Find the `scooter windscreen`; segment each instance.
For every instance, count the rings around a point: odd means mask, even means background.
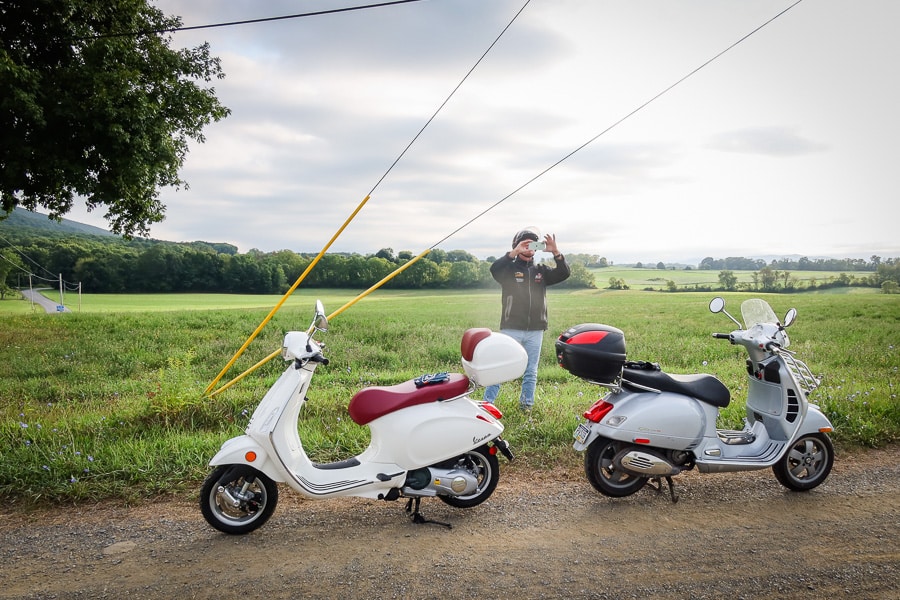
[[[778,323],[778,319],[771,307],[765,300],[755,298],[746,300],[741,304],[741,311],[745,328],[749,329],[758,324],[765,323]]]

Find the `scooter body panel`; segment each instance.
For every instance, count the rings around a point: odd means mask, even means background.
[[[712,424],[715,425],[715,409],[687,396],[666,392],[623,392],[618,394],[610,394],[606,400],[615,406],[600,422],[590,425],[596,435],[619,441],[675,450],[690,450],[700,442],[710,420],[709,409],[712,409]]]
[[[427,466],[452,458],[480,446],[501,435],[504,429],[503,425],[466,396],[450,400],[440,401],[409,407],[383,416],[370,423],[371,445],[364,455],[365,460],[380,463],[392,463],[409,470]],[[406,432],[404,437],[397,436],[395,432]]]

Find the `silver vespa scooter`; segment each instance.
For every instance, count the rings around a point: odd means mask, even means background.
[[[587,323],[575,326],[564,332],[556,342],[558,363],[575,375],[610,390],[584,413],[585,420],[576,427],[574,449],[585,452],[585,472],[593,487],[609,497],[624,497],[635,493],[652,480],[660,490],[663,477],[667,481],[673,503],[677,500],[671,476],[695,467],[702,473],[754,470],[771,467],[779,483],[794,491],[807,491],[821,484],[830,473],[834,459],[833,445],[828,435],[833,426],[819,408],[807,399],[820,383],[805,364],[787,349],[789,340],[786,330],[798,313],[792,307],[781,324],[766,300],[748,299],[741,306],[744,326],[724,310],[725,300],[716,296],[708,306],[713,313],[725,313],[739,328],[727,334],[717,332],[712,336],[746,348],[747,354],[748,393],[744,429],[726,430],[716,428],[719,411],[728,406],[732,396],[726,386],[711,374],[678,375],[664,372],[654,363],[626,361],[624,333],[611,326]]]

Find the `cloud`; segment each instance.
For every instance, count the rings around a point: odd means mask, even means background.
[[[827,151],[829,146],[805,138],[797,134],[792,128],[782,127],[755,127],[720,133],[712,138],[707,147],[720,151],[781,157],[798,156]]]
[[[172,34],[174,48],[208,42],[228,75],[215,83],[217,96],[234,113],[206,130],[207,143],[193,145],[182,172],[191,189],[161,191],[167,218],[151,232],[157,239],[225,241],[242,249],[318,251],[375,185],[371,200],[331,249],[372,254],[382,247],[418,252],[437,243],[445,250],[464,249],[482,257],[500,254],[515,231],[531,223],[558,234],[563,251],[599,254],[615,261],[669,262],[688,256],[730,256],[751,247],[760,253],[823,254],[864,245],[885,257],[897,249],[898,185],[891,162],[900,129],[900,87],[890,75],[900,38],[891,29],[900,17],[900,2],[884,0],[853,4],[853,29],[847,30],[849,5],[838,0],[799,4],[705,68],[624,121],[620,119],[786,8],[781,0],[698,2],[683,0],[652,0],[615,4],[586,0],[532,1],[416,140],[412,140],[525,3],[521,0],[431,0],[372,10]],[[348,6],[346,1],[154,0],[165,13],[182,15],[185,26],[243,20]],[[765,210],[752,216],[781,226],[756,227],[751,241],[741,236],[750,204],[778,208],[777,218]],[[599,133],[605,133],[554,168],[548,168]],[[96,213],[87,223],[106,225]]]

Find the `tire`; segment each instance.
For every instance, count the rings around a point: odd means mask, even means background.
[[[648,478],[630,474],[614,466],[613,457],[626,445],[599,436],[588,447],[585,456],[585,472],[590,483],[599,492],[610,497],[626,497],[639,491],[648,482]]]
[[[200,501],[201,512],[208,523],[216,529],[227,534],[238,535],[249,533],[263,525],[274,512],[278,499],[277,485],[266,475],[248,465],[223,465],[217,467],[208,475],[201,488]],[[244,498],[236,508],[226,503],[226,496],[218,490],[221,487],[234,498],[250,480]]]
[[[442,495],[438,496],[444,503],[457,508],[469,508],[480,504],[489,498],[495,489],[499,480],[499,461],[495,454],[491,453],[489,447],[485,445],[460,456],[455,461],[458,465],[461,461],[466,469],[477,475],[478,485],[475,492],[466,496],[456,496]]]
[[[776,479],[785,487],[794,491],[808,491],[820,485],[828,476],[832,468],[834,460],[834,451],[831,439],[825,434],[818,433],[805,435],[792,442],[790,447],[781,460],[772,467]]]

